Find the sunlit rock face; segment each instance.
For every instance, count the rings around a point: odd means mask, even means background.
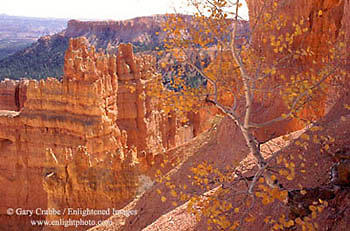
[[[151,98],[146,93],[147,82],[155,72],[156,63],[154,58],[150,56],[145,56],[135,57],[132,51],[132,45],[121,44],[119,47],[117,58],[117,66],[118,84],[119,84],[117,105],[118,107],[118,116],[117,123],[120,129],[126,131],[128,136],[127,143],[129,148],[135,147],[139,152],[139,156],[146,157],[147,160],[151,160],[153,154],[181,144],[194,137],[194,120],[198,120],[199,115],[194,116],[189,126],[185,127],[178,121],[174,115],[165,115],[160,112],[157,107],[157,99]],[[205,123],[207,119],[203,118],[201,123]]]
[[[349,34],[349,18],[347,17],[349,13],[349,1],[345,0],[336,0],[312,1],[302,0],[294,1],[288,0],[279,2],[274,11],[270,11],[273,5],[271,1],[263,1],[259,0],[257,1],[247,0],[249,11],[250,23],[260,22],[260,24],[263,17],[259,17],[267,11],[276,15],[284,17],[288,17],[289,22],[286,28],[282,28],[278,33],[277,28],[275,32],[278,35],[290,31],[293,23],[299,23],[302,18],[304,21],[303,25],[308,28],[308,33],[304,34],[303,44],[295,44],[295,46],[301,45],[305,47],[309,46],[316,55],[324,55],[329,53],[328,49],[333,44],[328,44],[328,41],[334,42],[341,34],[342,30],[348,38]],[[257,34],[256,39],[262,34]],[[266,10],[268,6],[270,8]]]
[[[28,84],[27,80],[22,81],[18,81],[7,79],[6,79],[0,82],[0,110],[4,110],[19,111],[23,106],[26,99],[26,89]]]
[[[67,24],[67,28],[64,33],[66,37],[73,38],[84,36],[101,45],[101,41],[96,40],[93,38],[103,38],[104,41],[109,40],[110,42],[118,44],[126,41],[130,42],[134,42],[142,44],[150,44],[159,41],[155,33],[161,31],[160,22],[165,21],[165,16],[151,16],[149,17],[141,17],[133,19],[122,21],[88,21],[70,20]]]
[[[51,78],[39,81],[30,80],[26,89],[26,100],[22,109],[20,103],[14,105],[17,107],[6,107],[7,111],[2,111],[0,118],[0,124],[1,184],[7,186],[0,189],[3,199],[1,205],[1,221],[2,229],[11,230],[27,230],[32,226],[28,224],[29,217],[15,215],[8,217],[6,213],[6,208],[25,208],[30,209],[54,207],[60,209],[68,206],[68,201],[60,201],[59,199],[72,194],[71,200],[78,201],[76,192],[82,190],[87,193],[92,190],[81,180],[75,182],[67,176],[67,178],[58,177],[55,183],[47,184],[45,190],[42,182],[46,180],[46,169],[59,168],[67,159],[67,154],[76,155],[74,151],[78,146],[85,146],[90,153],[92,162],[102,162],[111,155],[116,155],[113,168],[116,172],[122,170],[124,155],[123,137],[115,122],[117,115],[116,92],[118,87],[116,73],[116,61],[115,57],[93,52],[94,48],[88,49],[85,39],[78,39],[70,42],[70,47],[66,55],[65,76],[62,82]],[[113,201],[116,205],[132,196],[132,191],[126,193],[128,186],[122,180],[118,180],[120,193],[125,192],[124,196],[114,200],[105,197],[104,202]],[[57,158],[57,164],[47,165],[45,158],[45,153],[48,148]],[[96,207],[99,202],[90,194],[86,194],[87,206]],[[65,196],[58,193],[68,181],[70,182],[70,187],[66,187]],[[73,202],[69,206],[80,205]],[[101,204],[105,204],[101,198]],[[109,64],[114,62],[114,66]]]
[[[313,55],[291,59],[281,70],[277,77],[272,80],[277,82],[282,73],[288,78],[303,72],[320,73],[321,69],[324,68],[331,55],[331,48],[338,41],[343,41],[343,44],[338,43],[339,53],[341,57],[335,65],[340,65],[344,69],[348,68],[349,58],[349,20],[349,12],[350,8],[349,1],[339,0],[313,1],[300,0],[298,1],[253,1],[247,0],[249,11],[250,22],[252,29],[252,35],[253,43],[260,56],[272,64],[281,58],[285,53],[276,54],[270,44],[269,39],[272,35],[276,38],[282,35],[290,34],[296,31],[295,23],[301,25],[299,28],[308,30],[300,36],[295,36],[291,49],[303,49],[312,51]],[[307,106],[301,109],[299,115],[302,119],[315,120],[323,116],[328,110],[336,97],[336,89],[328,87],[323,94],[319,94],[315,99],[312,106]],[[281,135],[301,128],[305,125],[293,119],[288,121],[282,122],[281,126],[272,125],[256,131],[257,136],[262,140],[267,139],[275,135]],[[288,111],[281,97],[276,94],[271,99],[261,103],[262,105],[266,104],[265,108],[259,116],[263,118],[262,122],[274,118],[280,114]],[[270,29],[266,26],[260,28],[253,25],[263,25],[267,13],[280,19],[279,21],[287,21],[283,26]],[[272,85],[275,83],[271,82],[267,85]],[[274,8],[273,2],[277,3]],[[257,121],[261,120],[256,117]]]
[[[30,219],[46,219],[51,222],[60,218],[68,219],[70,217],[54,214],[34,214],[33,217],[15,215],[7,216],[7,208],[45,209],[54,208],[62,211],[66,208],[118,209],[140,192],[139,174],[145,173],[151,166],[156,153],[186,142],[195,135],[193,121],[186,128],[173,116],[164,115],[157,110],[156,102],[145,95],[146,80],[154,73],[154,59],[148,56],[134,57],[131,45],[120,45],[117,55],[110,55],[96,51],[94,47],[89,45],[85,37],[70,40],[65,57],[64,75],[62,81],[51,78],[44,80],[25,80],[17,82],[8,80],[0,82],[0,183],[7,186],[0,188],[0,194],[3,199],[0,204],[0,229],[9,230],[32,230]],[[199,116],[194,116],[195,126],[200,126]],[[85,219],[103,219],[105,216],[91,216]],[[49,228],[70,230],[62,226],[48,227]],[[82,230],[89,228],[81,225]],[[70,218],[79,218],[79,214]]]
[[[307,24],[313,23],[308,34],[307,32],[303,45],[311,47],[316,55],[316,60],[322,59],[327,53],[329,47],[327,40],[333,41],[340,36],[340,28],[344,29],[344,36],[349,39],[349,1],[290,1],[275,1],[285,3],[278,8],[279,12],[298,17],[304,16]],[[190,214],[186,215],[185,208],[181,206],[171,211],[169,202],[161,203],[159,195],[152,189],[139,201],[130,204],[125,208],[146,208],[157,211],[158,215],[146,213],[127,219],[116,217],[113,220],[122,222],[108,226],[96,227],[92,230],[130,230],[134,229],[153,230],[156,226],[158,229],[171,227],[177,230],[207,230],[207,223],[204,218],[202,224],[193,225],[195,219]],[[285,188],[294,189],[299,182],[306,188],[315,187],[313,191],[317,192],[317,186],[329,181],[329,170],[333,163],[329,153],[320,153],[320,147],[318,143],[310,141],[310,146],[305,150],[295,143],[282,150],[279,155],[295,160],[298,171],[307,169],[308,178],[303,174],[298,175],[296,179],[286,183]],[[210,161],[212,152],[216,163],[223,159],[227,162],[227,158],[234,158],[247,152],[245,143],[235,125],[231,122],[230,126],[219,129],[217,143],[219,147],[211,145],[208,154],[204,148],[198,154],[205,153],[202,160]],[[315,134],[309,130],[307,134],[335,137],[336,142],[331,146],[334,148],[340,146],[348,146],[348,129],[343,129],[349,126],[348,112],[344,105],[349,105],[349,97],[344,97],[329,111],[321,123],[325,128]],[[320,229],[348,230],[349,216],[341,216],[338,211],[350,212],[346,210],[349,201],[347,189],[339,193],[333,200],[332,197],[322,196],[326,200],[331,200],[326,212],[318,218]],[[256,100],[256,105],[252,106],[260,113],[252,115],[254,122],[262,122],[273,118],[285,112],[287,108],[283,100],[272,94],[270,99],[263,102]],[[261,141],[304,127],[297,120],[288,120],[256,131],[256,134]],[[275,214],[277,218],[282,214],[283,206],[279,208],[275,206],[258,205],[254,213],[260,215],[252,222],[247,222],[242,230],[254,230],[258,227],[264,230],[272,228],[265,221],[266,216],[260,216]],[[311,116],[315,119],[322,117],[327,111],[326,99],[320,97],[316,104],[315,108],[304,108],[301,114],[302,118],[307,119]],[[265,1],[259,0],[247,0],[250,12],[250,20],[258,19],[258,11]],[[286,68],[285,73],[290,73],[296,68],[311,68],[312,59],[302,59],[290,64],[289,68]],[[262,54],[273,58],[274,53],[268,46],[264,47],[263,43],[256,43]],[[186,164],[174,168],[175,174],[186,175],[189,170],[185,168]],[[175,176],[176,185],[180,185],[187,179]],[[266,34],[254,34],[255,43]],[[320,195],[314,194],[311,199],[315,201],[319,199]],[[226,152],[224,157],[220,158],[222,147]],[[306,159],[298,160],[297,155],[303,155]],[[285,141],[281,140],[276,143],[279,147]],[[190,142],[191,146],[186,149],[190,150],[195,146]],[[230,151],[230,144],[236,146]],[[195,166],[192,159],[189,166]],[[348,41],[344,46],[348,49]],[[306,139],[299,138],[303,143]],[[159,200],[159,202],[150,203],[155,200]],[[197,153],[196,160],[200,159]],[[320,8],[323,13],[319,15]],[[316,107],[319,111],[313,111]],[[164,209],[167,203],[169,207]],[[281,32],[275,31],[276,35]],[[333,222],[336,216],[337,221]],[[158,212],[163,209],[162,213]],[[303,166],[302,162],[307,166]],[[232,202],[239,203],[239,201]]]

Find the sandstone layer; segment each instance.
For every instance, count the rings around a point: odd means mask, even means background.
[[[29,223],[30,219],[38,218],[50,221],[70,217],[53,215],[48,216],[38,215],[31,217],[5,214],[8,208],[44,209],[53,208],[62,211],[66,208],[115,209],[119,208],[136,195],[144,185],[144,180],[139,187],[139,175],[146,172],[152,165],[156,152],[167,149],[185,142],[193,137],[193,125],[185,127],[174,118],[161,114],[152,100],[146,97],[144,92],[145,82],[153,70],[154,61],[149,57],[134,57],[131,45],[121,45],[117,55],[107,55],[101,52],[96,52],[94,47],[90,47],[85,37],[71,40],[65,57],[64,76],[62,82],[52,78],[40,81],[32,80],[17,82],[6,80],[0,84],[1,99],[0,124],[0,134],[1,184],[7,186],[0,189],[0,194],[4,199],[0,205],[1,229],[12,230],[38,230]],[[48,226],[47,229],[87,229],[87,226],[76,227]],[[87,217],[97,220],[107,217],[99,216]],[[81,216],[73,216],[70,218],[81,218]]]
[[[271,21],[264,21],[266,13],[270,14],[273,19],[280,18],[284,25],[267,30],[258,26],[253,32],[253,38],[262,55],[268,57],[277,55],[272,50],[268,43],[263,43],[264,38],[268,38],[273,35],[277,38],[280,36],[284,36],[288,33],[290,35],[295,32],[299,24],[301,31],[299,31],[300,37],[294,36],[293,48],[296,49],[304,48],[305,50],[309,48],[314,54],[305,58],[300,57],[294,60],[291,66],[299,65],[300,68],[307,69],[312,67],[318,69],[321,60],[330,61],[331,54],[335,56],[337,53],[341,55],[340,63],[335,63],[335,65],[346,64],[349,62],[349,36],[350,32],[349,25],[349,1],[345,0],[334,0],[312,1],[303,0],[293,1],[286,1],[280,2],[275,5],[272,3],[275,1],[253,1],[247,0],[249,11],[250,23],[253,25],[261,25],[266,26]],[[330,49],[336,45],[336,51],[334,54]],[[341,41],[345,44],[340,44]],[[316,63],[311,62],[316,60]]]
[[[28,83],[29,82],[25,80],[23,81],[18,81],[7,79],[6,79],[0,82],[0,110],[3,110],[18,111],[23,108],[25,100],[26,100],[26,90]]]
[[[93,49],[87,50],[86,40],[80,39],[71,42],[66,61],[66,75],[63,82],[51,78],[39,82],[30,80],[27,89],[25,105],[19,113],[15,114],[9,111],[1,116],[0,128],[2,168],[2,184],[9,186],[1,190],[2,197],[7,198],[1,206],[1,222],[7,229],[16,230],[24,230],[32,227],[27,224],[29,217],[20,217],[15,215],[11,217],[6,216],[6,208],[25,208],[29,209],[44,208],[54,208],[61,209],[68,206],[62,199],[68,195],[57,193],[62,185],[60,181],[50,190],[44,190],[42,182],[45,176],[43,168],[55,168],[55,166],[45,166],[45,152],[47,148],[57,156],[57,161],[64,161],[69,150],[73,149],[81,146],[86,146],[94,160],[100,161],[106,158],[106,153],[119,153],[119,164],[122,164],[123,149],[121,133],[115,122],[117,114],[116,96],[117,80],[115,70],[106,68],[108,62],[116,62],[114,58],[94,53]],[[86,205],[96,206],[96,201],[89,197],[91,203]],[[117,202],[122,201],[124,197],[120,197]],[[71,200],[78,199],[73,196]],[[74,206],[74,202],[68,205]]]
[[[249,15],[251,26],[253,29],[251,34],[253,43],[260,57],[264,57],[269,67],[277,66],[277,74],[272,77],[272,81],[267,83],[268,87],[272,83],[280,81],[282,74],[291,81],[291,78],[298,78],[303,80],[309,76],[321,77],[328,70],[330,74],[326,81],[328,86],[323,88],[322,92],[313,94],[312,104],[299,110],[299,116],[303,119],[315,121],[325,115],[337,97],[336,92],[346,84],[347,80],[340,84],[336,75],[340,76],[340,72],[348,70],[349,66],[349,19],[348,15],[350,6],[348,1],[342,0],[308,1],[303,0],[295,1],[284,1],[280,2],[272,1],[248,1]],[[288,111],[284,104],[281,96],[277,94],[272,94],[272,102],[268,101],[267,104],[273,104],[272,108],[278,108],[278,111],[267,111],[264,121],[266,121]],[[302,128],[305,125],[295,120],[291,120],[285,123],[289,131]],[[275,129],[274,126],[269,126],[262,131],[268,135]],[[282,43],[277,49],[282,48],[281,52],[276,52],[274,46],[278,43]],[[291,53],[282,47],[285,42],[290,49]],[[310,54],[299,55],[308,50]],[[257,131],[258,136],[262,136],[261,131]],[[276,60],[282,64],[277,65]],[[269,39],[274,38],[273,42]],[[282,135],[280,131],[278,135]]]
[[[166,17],[162,16],[154,16],[150,17],[141,17],[129,20],[121,21],[88,21],[70,20],[67,24],[67,28],[65,32],[65,37],[79,37],[83,36],[88,38],[94,35],[98,37],[103,37],[111,41],[117,39],[115,42],[118,44],[126,41],[131,42],[149,43],[153,43],[155,38],[155,32],[160,30],[160,22]]]
[[[302,137],[292,141],[288,147],[281,150],[278,155],[290,161],[294,161],[297,174],[293,180],[282,180],[283,186],[291,191],[296,190],[300,187],[308,191],[330,185],[329,173],[334,161],[331,155],[338,149],[347,149],[350,141],[348,132],[350,117],[349,112],[344,106],[350,103],[348,92],[329,110],[325,104],[328,99],[319,98],[319,114],[315,114],[317,120],[327,114],[318,125],[323,128],[319,130],[308,130]],[[125,209],[136,209],[140,212],[137,217],[112,216],[109,220],[114,224],[98,226],[90,230],[170,230],[208,230],[207,219],[203,217],[202,221],[198,222],[193,215],[186,210],[186,201],[180,200],[172,194],[172,190],[164,182],[155,185],[142,196],[125,207]],[[204,189],[194,190],[188,176],[194,175],[189,169],[205,161],[224,171],[226,164],[235,164],[247,155],[248,151],[243,139],[235,125],[225,120],[219,127],[217,131],[211,130],[210,135],[206,134],[193,140],[188,144],[173,151],[179,153],[173,155],[183,157],[177,167],[172,169],[169,165],[164,171],[167,178],[171,178],[169,185],[174,185],[177,191],[185,184],[189,187],[181,192],[191,192],[204,193]],[[277,1],[279,13],[295,16],[299,21],[302,16],[310,30],[305,36],[303,42],[295,46],[310,46],[316,56],[318,61],[327,55],[330,47],[327,41],[335,42],[344,30],[345,48],[349,50],[349,18],[350,4],[348,0],[302,1]],[[327,198],[329,205],[321,215],[312,220],[319,224],[317,230],[347,230],[349,222],[349,191],[347,187],[341,188],[335,187],[335,195],[333,199]],[[291,208],[276,201],[270,205],[264,205],[258,197],[251,212],[254,219],[245,223],[241,230],[268,230],[273,229],[273,222],[266,222],[266,216],[272,216],[276,221],[280,218],[282,213],[288,214]],[[278,122],[261,133],[257,132],[259,137],[268,138],[301,128],[303,126],[295,121],[287,121],[282,124]],[[270,106],[276,110],[272,111],[267,108],[256,115],[255,121],[266,121],[285,111],[286,107],[281,100],[275,100]],[[273,8],[263,8],[264,3],[272,3],[272,1],[263,1],[247,0],[251,22],[259,18],[264,10]],[[299,68],[310,69],[312,65],[307,58],[290,63],[291,68]],[[324,137],[322,142],[329,142],[332,136],[335,141],[329,143],[329,151],[320,151],[325,143],[321,143],[314,139],[318,137]],[[275,55],[272,50],[261,43],[259,48],[263,54]],[[254,161],[248,158],[247,162],[241,164],[245,168],[256,168]],[[273,142],[279,147],[286,145],[286,141],[281,138]],[[232,200],[233,208],[240,205],[241,200]],[[315,193],[310,200],[316,202],[321,198]],[[306,119],[310,115],[306,113],[313,108],[308,108],[303,111]],[[234,198],[234,189],[225,199]],[[257,34],[255,39],[263,38],[265,34]],[[176,157],[172,158],[171,152],[166,154],[175,162]],[[308,208],[310,201],[305,204],[299,206]],[[307,143],[307,149],[301,146],[300,143]],[[345,65],[348,61],[348,55],[344,57]],[[236,217],[232,217],[232,221],[240,219]],[[157,189],[161,191],[161,195],[157,194]],[[276,38],[280,32],[275,31]],[[296,230],[302,229],[299,225]]]
[[[295,164],[295,177],[288,180],[284,177],[276,173],[284,188],[294,193],[303,188],[307,193],[297,201],[296,206],[276,199],[270,204],[265,203],[257,196],[250,213],[254,219],[246,222],[241,226],[241,230],[255,230],[257,226],[262,230],[272,230],[275,223],[265,221],[269,219],[279,220],[284,215],[286,219],[292,219],[296,209],[300,211],[306,211],[313,223],[319,224],[317,230],[335,230],[343,231],[348,230],[350,208],[348,169],[344,173],[338,172],[341,181],[342,185],[333,184],[330,178],[331,168],[336,162],[333,154],[345,149],[349,159],[349,135],[350,117],[349,110],[343,107],[350,104],[350,93],[342,97],[332,108],[322,120],[315,124],[315,128],[302,130],[290,135],[288,141],[283,137],[279,137],[261,146],[263,153],[278,152],[277,156]],[[244,139],[233,122],[226,118],[216,126],[185,144],[167,152],[168,161],[163,168],[159,168],[165,175],[164,181],[155,184],[141,196],[124,207],[125,210],[138,210],[137,216],[126,217],[121,215],[112,216],[107,220],[111,223],[90,228],[91,231],[156,230],[174,230],[187,231],[208,230],[208,217],[202,216],[200,222],[187,208],[190,201],[183,200],[178,196],[174,196],[171,185],[174,185],[177,195],[182,194],[198,195],[206,193],[208,189],[197,187],[192,184],[195,180],[188,176],[193,176],[192,168],[204,163],[208,163],[222,171],[227,170],[226,165],[237,165],[246,170],[243,176],[253,176],[256,172],[256,163],[246,147]],[[242,198],[238,198],[242,189],[246,190],[246,181],[242,184],[236,183],[221,200],[232,203],[233,208],[240,207],[239,213],[234,212],[228,213],[231,221],[239,220],[248,207],[241,204]],[[311,213],[308,209],[312,203],[318,203],[320,198],[330,204],[324,208],[323,212],[318,213],[316,217],[311,219]],[[215,189],[214,183],[209,185],[209,191],[231,186],[219,183]],[[276,159],[272,158],[270,163],[278,168],[283,168],[284,163],[276,163]],[[327,143],[331,147],[326,151],[321,147]],[[259,182],[256,187],[266,186],[266,184]],[[301,226],[295,225],[293,229],[302,230]],[[314,139],[322,139],[322,142],[315,142]],[[307,150],[302,145],[303,143],[307,143]],[[322,192],[329,192],[329,195],[322,195]],[[223,230],[215,227],[211,230]],[[349,162],[340,162],[348,165]],[[304,137],[310,137],[309,141]],[[170,165],[176,164],[175,168]],[[333,143],[329,139],[334,139]]]

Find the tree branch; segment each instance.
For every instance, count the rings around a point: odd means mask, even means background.
[[[253,123],[249,124],[248,128],[259,128],[264,127],[270,125],[274,123],[283,121],[291,117],[292,115],[299,107],[301,106],[297,107],[300,100],[304,97],[310,95],[309,91],[307,90],[304,91],[304,92],[297,97],[295,99],[292,104],[292,106],[290,110],[287,114],[284,115],[270,120],[262,123]],[[335,70],[333,70],[333,71],[326,75],[322,78],[316,83],[311,87],[310,86],[309,90],[312,90],[319,87],[326,79],[334,73],[335,73]]]

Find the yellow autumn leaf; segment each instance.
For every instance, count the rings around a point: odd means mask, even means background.
[[[173,197],[177,197],[177,192],[175,190],[171,190],[170,193]]]
[[[324,147],[324,150],[327,151],[329,150],[329,145],[327,143]]]
[[[304,134],[301,135],[300,138],[306,140],[310,140],[310,136],[309,135],[304,133]]]

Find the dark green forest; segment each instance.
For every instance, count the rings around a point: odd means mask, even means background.
[[[63,73],[64,53],[67,48],[68,42],[68,38],[61,35],[56,35],[51,39],[39,39],[37,43],[32,44],[29,48],[19,51],[12,55],[4,59],[0,60],[0,80],[7,78],[13,79],[28,78],[40,79],[48,77],[55,77],[59,78]]]

